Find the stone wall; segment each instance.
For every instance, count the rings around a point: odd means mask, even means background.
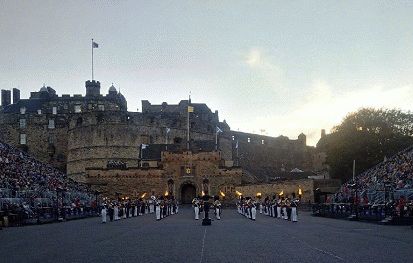
[[[157,195],[161,195],[168,191],[180,200],[183,186],[189,184],[194,186],[197,194],[201,195],[203,190],[211,195],[219,195],[221,191],[229,196],[234,195],[235,187],[241,183],[242,170],[238,168],[220,166],[221,160],[219,152],[200,153],[194,154],[190,152],[184,152],[179,154],[167,152],[163,152],[159,168],[142,168],[136,167],[124,169],[112,169],[90,168],[86,168],[87,177],[86,181],[95,189],[101,191],[104,195],[113,197],[117,192],[125,196],[137,196],[145,193],[149,194],[153,192]],[[191,173],[187,174],[182,172],[183,167],[191,167]],[[168,187],[168,181],[173,180],[173,187]],[[206,178],[208,181],[208,189],[204,188]]]

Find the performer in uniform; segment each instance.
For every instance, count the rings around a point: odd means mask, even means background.
[[[219,220],[220,220],[221,212],[221,204],[219,200],[219,196],[215,196],[214,199],[215,199],[214,204],[216,219]]]
[[[292,194],[293,199],[292,197],[291,208],[291,220],[292,222],[296,222],[298,221],[297,212],[298,202],[299,204],[299,199],[296,198],[295,193]]]
[[[149,213],[151,213],[151,215],[154,211],[154,205],[156,198],[154,195],[155,194],[152,194],[149,200]]]
[[[119,220],[119,210],[118,205],[115,201],[114,208],[114,219],[115,221]]]
[[[106,223],[107,211],[105,203],[102,207],[101,214],[102,219],[102,223]]]
[[[199,201],[197,197],[196,197],[192,200],[192,204],[194,208],[195,218],[195,220],[198,220],[199,218],[199,205],[200,205]]]
[[[257,202],[254,200],[252,200],[251,205],[251,218],[252,220],[256,220],[256,214],[257,210],[256,212]]]
[[[156,200],[152,200],[154,201],[155,211],[156,216],[156,220],[160,220],[161,218],[161,213],[160,200],[158,199],[154,199]]]
[[[277,203],[277,218],[281,218],[281,201],[282,201],[280,196],[278,196]]]

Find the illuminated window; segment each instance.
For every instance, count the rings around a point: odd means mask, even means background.
[[[42,114],[42,110],[40,109],[37,110],[38,115],[41,115]]]
[[[26,119],[20,119],[20,128],[26,128]]]
[[[27,134],[20,134],[20,144],[25,145],[26,143],[26,138],[27,140],[26,135]]]
[[[232,136],[232,140],[234,141],[235,140],[235,136]]]
[[[105,109],[103,104],[99,104],[98,107],[99,112],[100,111],[104,111]]]
[[[249,138],[247,140],[249,144],[251,141],[251,139]]]
[[[52,114],[55,115],[57,114],[57,107],[53,107],[52,110]]]
[[[261,141],[262,145],[264,145],[264,140]]]
[[[26,108],[25,107],[21,107],[20,110],[20,114],[25,114],[26,112]]]

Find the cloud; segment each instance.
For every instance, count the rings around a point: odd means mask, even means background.
[[[315,145],[320,137],[321,129],[326,129],[327,133],[334,126],[340,123],[347,114],[358,110],[363,107],[386,108],[397,108],[403,110],[412,110],[413,90],[413,86],[404,86],[393,88],[389,88],[378,85],[345,92],[337,92],[338,88],[330,86],[326,81],[320,80],[315,80],[311,86],[311,90],[301,101],[295,109],[281,116],[273,114],[257,118],[249,123],[247,128],[250,132],[254,130],[265,129],[270,136],[275,136],[284,135],[294,139],[302,132],[307,135],[307,145]]]

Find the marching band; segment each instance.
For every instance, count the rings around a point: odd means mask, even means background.
[[[155,196],[153,193],[149,200],[144,200],[143,197],[133,201],[128,199],[128,200],[107,202],[102,205],[101,212],[101,222],[106,224],[108,215],[110,221],[116,221],[123,219],[155,213],[155,219],[158,221],[170,215],[178,214],[178,201],[172,196]],[[281,195],[275,195],[271,198],[267,196],[262,203],[253,198],[240,196],[236,204],[238,212],[248,218],[255,221],[258,208],[260,214],[280,219],[289,220],[292,222],[298,222],[297,209],[300,199],[293,193],[291,197],[285,197]],[[200,196],[193,198],[192,203],[195,220],[199,220],[200,213],[204,211],[205,204],[202,198]],[[222,212],[222,205],[219,196],[215,196],[211,208],[217,220],[221,220]]]
[[[262,203],[260,203],[254,199],[250,197],[245,197],[245,198],[241,196],[237,203],[237,209],[239,213],[252,220],[256,220],[257,207],[260,213],[268,216],[280,219],[289,220],[293,222],[298,222],[297,209],[300,200],[296,196],[294,192],[291,198],[280,196],[282,195],[275,196],[271,199],[267,196]]]

